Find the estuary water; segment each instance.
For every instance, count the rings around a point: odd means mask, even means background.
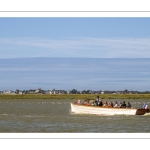
[[[127,116],[123,115],[119,116],[103,116],[75,114],[71,113],[70,103],[77,100],[37,100],[27,99],[25,100],[22,99],[18,100],[0,100],[0,132],[3,133],[150,133],[150,115],[138,116]],[[150,100],[125,100],[125,102],[130,101],[132,106],[137,107],[142,107],[145,101],[150,107]],[[116,101],[115,99],[111,101]],[[120,100],[116,100],[119,102]]]

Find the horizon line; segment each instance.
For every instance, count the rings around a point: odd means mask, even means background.
[[[63,58],[78,59],[150,59],[150,57],[135,57],[137,58],[133,57],[135,58],[128,57],[130,58],[126,57],[46,57],[44,56],[40,57],[36,57],[32,56],[34,57],[30,56],[32,57],[6,57],[0,58],[1,59],[27,59],[38,58],[36,59],[41,58]]]

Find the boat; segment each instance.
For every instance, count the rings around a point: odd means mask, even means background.
[[[87,114],[100,115],[104,116],[113,115],[143,115],[147,113],[149,113],[149,109],[147,108],[148,109],[142,108],[132,108],[134,107],[129,108],[125,107],[125,108],[116,107],[100,106],[94,106],[90,105],[92,104],[88,99],[88,103],[81,103],[79,99],[78,102],[72,102],[71,105],[71,111],[72,113],[81,114]]]

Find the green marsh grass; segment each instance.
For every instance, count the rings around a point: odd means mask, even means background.
[[[150,99],[150,94],[30,94],[14,95],[4,94],[0,94],[0,99],[96,99],[97,95],[99,95],[101,99]]]

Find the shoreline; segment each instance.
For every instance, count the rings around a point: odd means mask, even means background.
[[[99,95],[102,100],[105,99],[150,99],[150,94],[24,94],[20,95],[16,94],[17,95],[5,94],[0,94],[0,100],[9,99],[96,99],[97,95]]]

